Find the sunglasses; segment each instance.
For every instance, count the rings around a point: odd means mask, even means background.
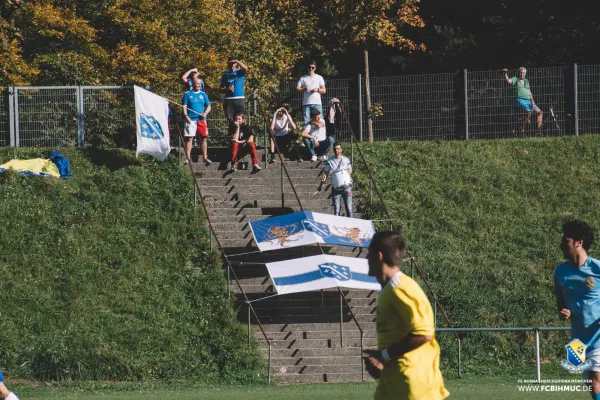
[[[316,67],[314,66],[310,66],[307,68],[312,69],[316,69]]]

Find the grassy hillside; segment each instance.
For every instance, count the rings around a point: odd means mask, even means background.
[[[177,166],[174,155],[163,164],[148,158],[137,160],[131,152],[69,149],[62,153],[70,159],[74,178],[68,181],[36,177],[24,177],[8,172],[0,175],[0,368],[13,377],[44,380],[79,379],[140,380],[192,380],[196,382],[255,381],[262,371],[259,353],[255,345],[248,347],[244,329],[237,322],[232,303],[227,297],[224,278],[218,258],[209,248],[204,216],[193,204],[194,196],[189,174]],[[12,158],[47,157],[53,149],[0,149],[0,164]]]
[[[596,228],[600,228],[600,136],[584,136],[566,138],[495,141],[441,142],[383,142],[362,146],[396,224],[401,225],[409,246],[426,273],[454,325],[460,327],[569,326],[558,320],[552,293],[553,269],[563,259],[559,246],[562,222],[572,218],[584,219]],[[463,343],[463,358],[467,369],[482,371],[499,366],[505,369],[533,361],[534,334],[468,334]],[[566,333],[542,333],[542,356],[547,362],[557,363],[558,357],[565,358],[564,346],[569,340]],[[443,349],[445,366],[456,365],[456,344],[450,333],[439,334]],[[357,180],[362,187],[361,195],[367,195],[367,183],[364,168],[356,163]],[[385,218],[374,197],[370,213],[373,218]],[[591,252],[591,256],[600,257],[598,244]],[[438,327],[443,324],[442,315],[438,313]]]

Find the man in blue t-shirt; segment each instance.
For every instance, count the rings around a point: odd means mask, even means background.
[[[236,115],[245,114],[246,109],[245,102],[244,85],[248,67],[242,62],[232,57],[228,58],[228,69],[222,76],[220,84],[220,89],[225,92],[225,96],[223,106],[225,114],[229,124],[232,123]]]
[[[208,130],[206,120],[207,115],[211,110],[210,102],[207,94],[200,90],[201,84],[201,80],[196,77],[193,81],[193,86],[192,90],[188,91],[184,94],[182,102],[184,115],[186,120],[184,132],[184,140],[185,138],[184,148],[187,156],[184,162],[186,165],[191,158],[191,152],[193,144],[193,139],[198,135],[201,145],[203,160],[206,165],[210,165],[212,162],[207,156],[207,146]]]
[[[569,319],[571,323],[571,339],[578,339],[587,346],[585,350],[585,359],[591,361],[591,367],[584,372],[584,378],[591,380],[592,399],[600,400],[600,343],[598,339],[600,328],[600,261],[590,257],[587,253],[594,240],[594,231],[586,222],[579,220],[566,222],[562,227],[563,235],[560,247],[567,261],[556,267],[554,274],[554,291],[557,301],[560,318],[564,320]]]
[[[14,393],[10,392],[4,384],[4,378],[1,370],[0,372],[0,400],[19,400],[17,396]]]

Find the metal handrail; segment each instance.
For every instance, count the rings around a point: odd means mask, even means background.
[[[228,268],[228,272],[232,274],[249,308],[256,319],[260,329],[269,348],[268,382],[269,384],[271,380],[271,343],[262,325],[256,312],[250,302],[247,295],[243,289],[227,255],[223,248],[212,224],[208,210],[203,197],[200,195],[200,200],[207,219],[210,231],[214,237],[218,247],[224,257]],[[192,165],[192,160],[188,157],[186,152],[186,157],[192,178],[196,189],[199,194],[201,194],[200,186],[194,172]],[[183,137],[178,123],[176,124],[180,140],[183,141]]]
[[[301,210],[304,211],[301,201],[294,186],[293,182],[285,165],[283,157],[279,149],[272,130],[271,130],[269,121],[267,116],[265,112],[259,97],[255,95],[259,109],[259,113],[262,115],[263,119],[268,131],[270,140],[273,140],[276,152],[280,160],[281,164],[284,169],[289,182],[291,186],[297,201]],[[340,288],[338,286],[338,291],[345,302],[350,312],[352,318],[356,324],[361,334],[361,351],[362,349],[362,338],[364,334],[363,330],[354,313],[347,299]],[[316,243],[322,255],[325,255],[324,251],[320,243]],[[267,149],[267,143],[265,143],[265,149]],[[265,155],[266,157],[266,150]]]
[[[367,162],[361,149],[357,138],[352,128],[348,117],[341,103],[336,103],[336,104],[345,119],[354,143],[365,166],[370,179],[370,183],[374,188],[380,200],[388,219],[393,220],[381,193],[376,183],[368,163]],[[436,306],[440,308],[448,326],[453,327],[444,309],[439,301],[427,279],[418,265],[412,253],[407,249],[406,251],[412,262],[416,268],[418,273],[426,284],[435,302]],[[456,339],[460,341],[459,335],[455,332]],[[390,225],[393,226],[392,222]]]

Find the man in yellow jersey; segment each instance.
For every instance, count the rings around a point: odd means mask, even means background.
[[[441,372],[439,367],[440,349],[435,337],[433,310],[426,295],[416,281],[401,272],[399,267],[402,262],[405,251],[405,243],[401,234],[391,231],[379,231],[374,236],[368,250],[369,275],[376,277],[383,288],[379,296],[377,311],[377,333],[378,351],[369,351],[365,362],[369,373],[379,381],[375,396],[375,400],[441,400],[449,396],[449,392],[445,389]]]

